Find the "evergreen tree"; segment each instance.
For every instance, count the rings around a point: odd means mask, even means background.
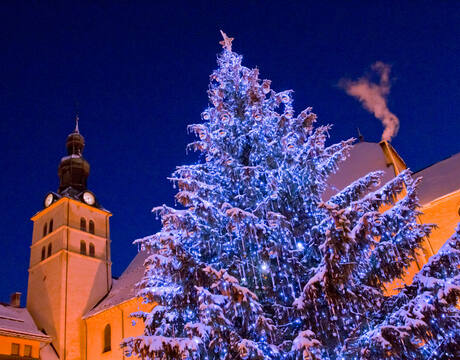
[[[403,353],[406,359],[460,359],[460,313],[458,309],[458,303],[460,295],[460,223],[455,233],[443,246],[436,255],[432,256],[427,263],[415,277],[411,285],[406,285],[398,295],[388,298],[380,315],[372,319],[371,326],[355,340],[351,347],[359,349],[363,359],[390,358],[399,359]]]
[[[184,209],[161,206],[153,210],[161,215],[162,229],[158,233],[138,241],[148,253],[145,276],[141,282],[139,294],[148,302],[157,304],[150,313],[139,312],[133,315],[145,321],[145,335],[125,340],[126,350],[146,359],[274,359],[359,357],[362,349],[373,352],[376,347],[362,339],[377,325],[374,319],[384,319],[381,309],[396,309],[397,300],[391,306],[384,295],[385,283],[401,277],[431,227],[417,224],[416,183],[407,170],[379,189],[380,172],[368,174],[329,199],[323,199],[328,177],[351,150],[353,139],[326,147],[329,126],[314,127],[316,116],[309,107],[294,117],[292,91],[274,92],[269,80],[259,80],[259,71],[241,66],[242,57],[231,51],[231,40],[224,33],[223,51],[218,58],[218,69],[212,73],[208,92],[210,105],[202,114],[203,122],[189,127],[199,138],[189,146],[203,154],[203,159],[196,164],[178,167],[171,178],[179,190],[175,198]],[[383,205],[390,208],[382,212]]]

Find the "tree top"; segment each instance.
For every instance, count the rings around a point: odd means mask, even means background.
[[[222,45],[223,48],[230,52],[232,51],[232,40],[233,42],[234,38],[229,38],[221,29],[220,31],[221,35],[222,33],[223,41],[220,41],[219,44]]]

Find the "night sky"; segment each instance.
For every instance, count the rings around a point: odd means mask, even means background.
[[[339,1],[322,4],[318,1],[245,1],[192,1],[80,1],[77,6],[65,1],[1,1],[0,6],[0,134],[2,149],[0,159],[0,240],[3,254],[0,266],[0,301],[8,301],[10,292],[19,291],[26,293],[32,227],[31,216],[42,209],[44,195],[58,188],[57,168],[60,158],[65,155],[65,138],[74,129],[75,103],[79,103],[80,129],[86,140],[85,157],[91,164],[89,186],[104,207],[112,211],[111,226],[113,273],[118,277],[138,251],[132,242],[159,229],[159,223],[150,212],[151,207],[165,203],[172,205],[175,192],[167,178],[177,165],[194,162],[198,157],[185,153],[185,145],[193,139],[186,131],[187,124],[200,121],[200,113],[207,105],[208,76],[216,66],[216,54],[221,50],[219,28],[234,38],[233,49],[244,56],[244,66],[260,68],[261,77],[271,79],[274,90],[294,89],[296,111],[312,105],[322,124],[332,123],[331,142],[355,136],[358,126],[367,141],[380,141],[382,124],[336,85],[344,77],[355,79],[363,75],[375,61],[392,64],[392,88],[388,100],[389,109],[400,118],[400,131],[392,143],[411,169],[418,170],[460,151],[459,74],[460,3],[456,1]]]

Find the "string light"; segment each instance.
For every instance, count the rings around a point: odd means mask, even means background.
[[[296,121],[285,121],[294,117],[290,92],[274,93],[268,80],[259,80],[259,70],[242,67],[240,56],[231,50],[232,39],[223,33],[223,52],[218,58],[218,69],[212,73],[209,89],[209,107],[201,115],[204,122],[196,127],[201,143],[191,145],[203,155],[197,163],[178,167],[172,177],[179,187],[176,199],[184,208],[176,209],[165,206],[156,209],[162,219],[162,230],[153,236],[138,241],[150,252],[146,262],[146,277],[142,280],[140,293],[148,303],[157,302],[151,313],[142,313],[147,325],[144,337],[133,338],[129,351],[147,358],[222,359],[234,358],[295,359],[301,356],[331,360],[356,358],[356,354],[384,358],[400,346],[370,334],[381,334],[387,328],[407,331],[412,352],[407,358],[419,358],[422,352],[433,358],[449,348],[442,342],[459,336],[459,330],[449,322],[455,309],[447,289],[455,287],[449,281],[458,269],[458,258],[449,260],[433,257],[431,268],[423,277],[415,277],[412,287],[397,298],[385,296],[382,285],[402,275],[430,228],[417,222],[417,204],[414,181],[408,172],[402,172],[384,187],[374,190],[380,174],[368,174],[325,201],[328,177],[351,150],[351,140],[327,147],[328,126],[313,128],[316,118],[309,108],[301,112]],[[405,305],[416,312],[404,317]],[[391,209],[380,213],[382,205],[391,205]],[[429,278],[431,288],[422,282]],[[416,318],[417,324],[404,323]]]

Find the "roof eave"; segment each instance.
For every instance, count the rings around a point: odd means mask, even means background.
[[[14,330],[8,329],[4,329],[0,328],[0,335],[14,337],[32,340],[36,340],[41,342],[50,343],[51,343],[52,339],[50,336],[43,334],[38,334],[30,333]]]

